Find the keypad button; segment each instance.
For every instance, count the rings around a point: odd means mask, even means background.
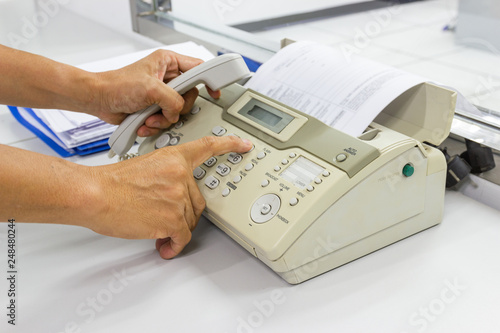
[[[237,164],[241,162],[243,158],[242,155],[241,155],[237,153],[230,153],[228,156],[227,160],[233,164]]]
[[[311,185],[308,185],[306,188],[308,192],[310,192],[314,191],[315,188]]]
[[[211,157],[211,158],[204,162],[204,165],[208,166],[206,167],[211,167],[217,163],[217,158],[213,157]]]
[[[240,182],[241,182],[242,178],[242,176],[238,175],[233,178],[233,182],[236,184]]]
[[[266,157],[266,153],[264,152],[259,152],[257,155],[257,159],[262,159]]]
[[[205,170],[200,167],[198,167],[194,169],[193,174],[194,178],[199,180],[203,178],[205,176],[206,172]]]
[[[292,153],[289,154],[290,159],[291,158],[295,158],[296,156],[296,154],[292,152]]]
[[[171,136],[169,133],[164,133],[157,139],[155,143],[155,147],[158,149],[168,146],[172,137]]]
[[[317,184],[321,184],[322,183],[322,179],[321,179],[317,177],[314,179],[314,182]]]
[[[178,137],[172,137],[170,140],[169,144],[170,146],[174,146],[178,144],[180,140],[180,138]]]
[[[208,176],[205,180],[205,185],[211,189],[214,189],[218,187],[220,183],[219,179],[218,179],[213,176]]]
[[[251,207],[250,216],[253,222],[258,223],[265,223],[271,220],[278,212],[281,206],[281,201],[280,197],[274,194],[265,194],[256,200]]]
[[[221,136],[225,134],[226,133],[226,129],[220,126],[216,126],[212,129],[212,133],[217,136]]]
[[[281,164],[286,165],[290,162],[286,159],[283,159],[281,162]]]
[[[218,165],[217,166],[216,171],[219,175],[224,176],[228,175],[230,173],[231,169],[231,168],[226,165],[227,164],[222,163]]]
[[[222,192],[222,196],[225,197],[226,197],[230,194],[231,190],[229,188],[225,188]]]
[[[261,208],[260,212],[262,215],[266,215],[270,213],[272,209],[271,205],[267,204],[263,204]]]
[[[294,206],[298,204],[299,200],[295,197],[294,197],[290,199],[289,204],[292,206]]]
[[[252,170],[254,168],[254,164],[250,163],[249,163],[245,165],[245,170],[248,171]]]
[[[182,121],[180,121],[178,122],[174,125],[175,130],[176,129],[180,129],[184,124],[184,122]]]
[[[338,162],[342,162],[346,160],[347,159],[347,155],[342,153],[340,155],[339,153],[336,157],[336,161]]]
[[[328,170],[325,170],[322,172],[322,176],[326,177],[330,176],[330,172]]]
[[[274,172],[275,171],[277,172],[281,170],[281,167],[279,166],[275,166],[274,168]]]
[[[196,106],[193,106],[190,112],[193,116],[194,115],[200,112],[201,108],[199,106],[195,105]]]
[[[261,183],[262,188],[263,187],[267,187],[270,183],[270,181],[266,179],[267,180],[263,180]]]

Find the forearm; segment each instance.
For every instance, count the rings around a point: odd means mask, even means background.
[[[100,211],[99,200],[99,188],[94,185],[92,168],[79,165],[57,158],[35,153],[3,145],[0,145],[0,221],[6,222],[9,218],[13,218],[20,222],[34,222],[68,224],[87,226],[89,222],[94,220]]]
[[[96,87],[96,75],[79,69],[75,67],[53,61],[44,57],[13,49],[0,45],[0,104],[5,104],[28,107],[65,109],[74,111],[87,112],[97,104],[98,95]]]

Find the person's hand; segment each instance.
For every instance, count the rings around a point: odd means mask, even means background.
[[[112,124],[120,124],[128,114],[141,110],[153,104],[158,104],[163,111],[151,116],[146,120],[145,124],[138,129],[137,134],[144,137],[156,134],[160,129],[164,129],[178,121],[179,115],[189,112],[198,94],[197,88],[193,88],[182,96],[165,84],[165,83],[203,62],[202,60],[164,50],[157,50],[148,56],[130,65],[117,70],[99,73],[96,74],[97,82],[97,107],[94,114],[101,119]],[[219,91],[213,92],[209,88],[209,92],[215,99],[221,95]]]
[[[93,176],[98,188],[100,213],[94,221],[85,226],[101,234],[122,238],[137,239],[144,238],[157,239],[156,246],[162,258],[169,259],[179,254],[191,238],[191,232],[195,228],[205,206],[205,201],[193,177],[193,170],[212,156],[233,152],[247,152],[253,146],[250,142],[234,136],[207,137],[180,145],[162,148],[145,155],[114,164],[92,168]]]

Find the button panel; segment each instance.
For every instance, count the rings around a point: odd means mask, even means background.
[[[199,180],[206,178],[204,182],[206,186],[213,190],[217,188],[221,183],[220,177],[230,176],[228,186],[219,192],[224,197],[229,196],[232,191],[238,188],[238,184],[247,176],[247,172],[251,172],[263,162],[272,151],[266,148],[248,156],[240,153],[229,153],[225,156],[228,162],[217,164],[218,158],[213,156],[202,164],[210,168],[217,165],[213,174],[207,177],[205,169],[198,167],[193,173],[194,177]],[[273,197],[273,204],[267,203],[270,206],[265,206],[260,202],[266,198],[270,200],[268,196],[263,196],[262,199],[255,204],[259,205],[259,210],[254,209],[252,220],[257,223],[263,223],[262,220],[267,220],[268,214],[272,218],[274,210],[281,205],[281,201],[285,200],[289,207],[300,206],[300,197],[305,198],[304,194],[313,196],[316,191],[316,186],[323,186],[322,184],[331,174],[331,170],[323,169],[313,180],[298,192],[291,191],[286,195],[287,192],[279,193],[283,198],[278,197],[280,205],[276,206],[277,199]],[[266,172],[266,169],[259,169],[259,175],[270,174],[275,174],[278,178],[281,171],[287,169],[300,155],[294,152],[288,152],[284,154],[277,152],[273,155],[275,163],[278,162],[272,169]],[[278,184],[277,178],[269,177],[271,178],[261,178],[260,183],[254,184],[262,189],[266,188],[272,188]],[[247,163],[240,163],[247,160]],[[288,181],[285,178],[281,181]],[[275,188],[276,191],[283,191]],[[266,219],[262,218],[266,215]]]
[[[290,185],[295,190],[282,192],[281,186],[288,181],[284,178],[280,178],[280,174],[294,163],[302,155],[296,151],[290,151],[283,152],[258,145],[254,143],[251,150],[244,153],[230,153],[216,157],[211,157],[193,171],[193,177],[201,182],[211,190],[218,190],[218,194],[224,198],[234,196],[230,194],[244,183],[246,187],[245,178],[250,174],[254,174],[258,169],[258,174],[261,178],[251,185],[256,186],[262,191],[267,188],[272,192],[280,193],[279,196],[272,193],[263,195],[255,201],[251,209],[251,220],[256,223],[263,223],[268,221],[276,215],[281,207],[281,203],[284,199],[288,207],[300,206],[301,200],[309,196],[315,196],[316,186],[321,187],[324,180],[330,176],[330,171],[326,169],[302,189],[297,189]],[[202,109],[196,105],[191,110],[190,114],[186,115],[172,126],[170,130],[157,138],[154,147],[158,148],[180,144],[180,139],[184,136],[181,132],[186,129],[191,117],[195,117]],[[229,136],[245,137],[245,133],[234,133],[232,128],[221,126],[223,124],[217,124],[208,130],[215,136]],[[343,155],[338,153],[337,160],[342,161]],[[268,159],[272,159],[272,165],[269,165]],[[228,184],[219,190],[222,184]],[[222,177],[229,177],[225,181]],[[266,174],[272,175],[267,178]]]
[[[258,193],[257,198],[250,207],[250,216],[253,223],[264,223],[272,220],[272,223],[293,223],[291,217],[301,211],[301,205],[305,205],[316,200],[318,196],[324,194],[323,188],[335,180],[334,167],[306,154],[302,155],[300,149],[294,148],[282,151],[269,146],[256,138],[250,151],[243,153],[233,152],[210,158],[193,170],[193,176],[205,192],[208,201],[212,198],[225,201],[226,205],[233,205],[235,199],[240,200],[245,197],[247,187],[253,189],[247,193]],[[194,105],[191,111],[156,139],[154,147],[159,148],[183,143],[193,139],[189,132],[191,123],[196,117],[200,117],[199,112],[204,111],[200,106]],[[200,135],[248,137],[246,133],[231,125],[210,119],[205,128],[200,130]],[[287,173],[293,176],[303,177],[304,181],[295,183],[283,175]],[[338,152],[333,159],[340,163],[347,159],[348,155]],[[317,168],[308,168],[308,164],[303,162],[302,158],[308,159],[313,163],[317,164]],[[277,217],[278,212],[282,215]]]

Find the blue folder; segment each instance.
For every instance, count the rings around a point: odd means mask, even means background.
[[[57,137],[47,124],[35,114],[33,110],[29,108],[23,108],[26,112],[27,116],[23,116],[17,107],[12,106],[8,106],[9,109],[18,122],[32,132],[56,152],[62,157],[68,157],[76,155],[82,156],[110,149],[109,148],[108,139],[104,139],[72,148],[66,147]]]

